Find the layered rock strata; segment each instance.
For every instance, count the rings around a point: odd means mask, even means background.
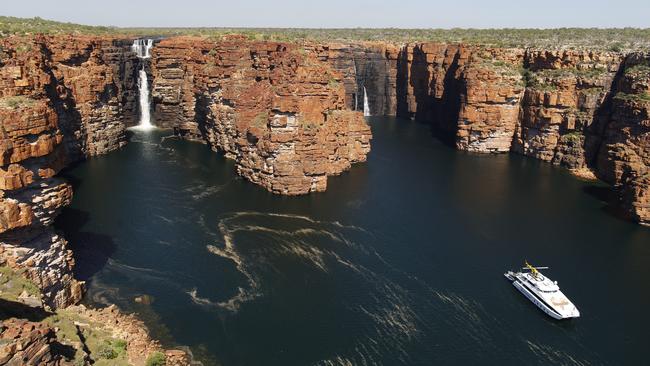
[[[54,232],[51,225],[61,208],[71,202],[72,187],[57,175],[66,165],[84,158],[113,151],[126,143],[126,127],[137,124],[137,72],[144,67],[152,79],[156,122],[161,127],[171,127],[185,137],[205,142],[235,161],[239,175],[275,193],[292,195],[325,190],[328,176],[339,174],[356,162],[364,161],[369,150],[370,130],[360,113],[346,110],[344,89],[341,74],[297,45],[248,41],[238,38],[217,42],[194,38],[176,38],[163,41],[154,48],[154,58],[145,62],[137,58],[130,48],[132,40],[116,38],[84,36],[5,37],[0,42],[0,241],[0,263],[18,270],[41,288],[45,305],[51,308],[65,307],[80,301],[83,285],[73,277],[74,260],[64,238]]]
[[[339,174],[356,162],[365,161],[370,146],[371,132],[361,113],[346,110],[344,88],[341,75],[298,45],[268,42],[248,42],[241,39],[234,39],[217,42],[193,38],[176,38],[161,41],[154,49],[152,58],[154,115],[157,124],[175,129],[179,135],[208,143],[214,149],[235,161],[238,174],[274,193],[293,195],[326,190],[328,176]]]
[[[57,346],[55,330],[43,322],[32,322],[22,319],[17,319],[13,318],[0,322],[0,365],[15,366],[21,365],[34,366],[72,366],[72,363],[66,361],[64,357],[56,347]]]
[[[483,153],[515,152],[565,167],[581,176],[598,177],[614,185],[620,194],[622,206],[631,218],[642,223],[650,222],[647,173],[648,139],[646,108],[648,99],[645,87],[650,70],[645,55],[602,51],[570,50],[510,49],[458,44],[422,43],[402,46],[394,57],[393,52],[384,52],[384,62],[396,71],[385,71],[395,83],[395,102],[384,102],[396,106],[395,110],[388,109],[384,113],[429,122],[437,133],[461,150]],[[377,100],[393,94],[371,88],[369,100]],[[343,51],[328,52],[336,56],[327,58],[332,65],[342,65],[337,56]],[[350,55],[349,49],[364,48],[362,43],[354,47],[348,46],[343,54]],[[391,50],[392,46],[384,46],[384,50]]]
[[[329,63],[333,68],[341,73],[345,92],[345,102],[349,109],[363,112],[364,94],[364,89],[367,95],[370,115],[395,115],[397,110],[397,62],[399,51],[399,46],[382,43],[346,44],[336,43],[328,44],[307,44],[303,47],[309,52],[315,54],[319,60]]]
[[[124,117],[133,114],[133,95],[128,91],[132,83],[128,50],[119,41],[94,37],[37,37],[11,37],[0,40],[0,158],[0,263],[21,271],[42,289],[45,305],[53,308],[66,306],[78,302],[82,294],[82,284],[73,278],[74,259],[64,238],[54,232],[51,225],[61,208],[70,203],[72,196],[72,186],[55,175],[66,165],[85,157],[105,153],[116,149],[126,144]]]
[[[611,115],[604,129],[602,145],[598,152],[597,171],[599,177],[619,188],[623,209],[635,220],[650,224],[650,54],[638,54],[629,55],[624,62],[622,75],[617,79],[614,89],[616,93],[612,98]]]

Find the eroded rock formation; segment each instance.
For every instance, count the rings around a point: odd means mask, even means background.
[[[635,221],[650,222],[648,190],[648,93],[649,63],[647,55],[569,50],[510,49],[457,44],[422,43],[403,46],[378,43],[338,44],[292,44],[272,42],[254,42],[235,37],[219,41],[196,38],[171,38],[158,42],[145,65],[130,51],[130,39],[85,36],[7,37],[0,41],[0,117],[1,121],[0,165],[0,261],[25,272],[42,289],[49,307],[66,306],[79,300],[83,286],[72,277],[74,261],[64,239],[49,227],[61,208],[71,202],[72,188],[56,174],[70,162],[117,149],[126,143],[125,128],[137,123],[137,69],[144,67],[151,81],[155,125],[174,129],[179,136],[204,142],[235,161],[239,175],[275,193],[293,195],[325,190],[328,176],[339,174],[356,162],[364,161],[370,148],[371,133],[361,114],[364,88],[367,92],[371,114],[403,116],[427,121],[459,149],[485,153],[513,151],[581,172],[592,172],[619,189],[622,205]]]
[[[194,38],[176,38],[162,41],[155,48],[154,58],[144,62],[131,51],[131,39],[78,36],[7,37],[0,40],[0,241],[0,262],[20,271],[42,289],[45,304],[52,308],[64,307],[80,301],[83,285],[73,277],[74,260],[64,238],[54,232],[51,225],[61,208],[71,203],[72,187],[56,175],[68,164],[90,156],[108,153],[126,144],[126,128],[137,123],[137,72],[143,67],[152,77],[156,125],[173,128],[183,136],[204,142],[235,160],[239,174],[275,193],[292,195],[325,190],[328,176],[339,174],[356,162],[364,161],[370,148],[370,131],[361,114],[345,109],[345,92],[340,74],[298,45],[264,42],[251,42],[238,38],[217,42]]]
[[[57,348],[56,335],[54,329],[42,322],[32,322],[22,319],[17,319],[13,318],[0,322],[0,365],[58,366],[72,366],[72,363],[66,361],[64,357]]]
[[[237,173],[275,193],[293,195],[326,190],[327,176],[339,174],[356,162],[365,161],[370,146],[371,132],[361,114],[345,109],[345,92],[340,74],[297,45],[268,42],[251,42],[235,39],[216,42],[193,38],[176,38],[161,41],[154,49],[152,61],[153,79],[154,117],[159,125],[175,128],[181,136],[208,142],[213,149],[220,151],[237,163]]]
[[[565,167],[584,177],[599,177],[619,189],[622,206],[633,220],[650,223],[648,189],[648,121],[646,108],[650,102],[647,90],[650,69],[646,55],[584,50],[551,50],[483,47],[477,45],[422,43],[402,46],[395,57],[392,51],[384,52],[385,63],[396,71],[386,71],[384,77],[395,80],[395,112],[389,109],[384,113],[429,122],[437,133],[455,145],[458,149],[481,153],[515,152]],[[372,101],[392,94],[372,88],[369,92]],[[336,57],[329,57],[328,61],[334,65],[342,64]],[[381,93],[379,98],[371,93]]]
[[[603,133],[603,139],[602,146],[598,152],[597,171],[599,177],[619,188],[623,207],[635,220],[650,223],[650,54],[632,54],[626,59],[621,77],[617,79],[615,87],[616,94],[612,98],[611,115]]]
[[[0,237],[0,262],[20,270],[41,288],[46,305],[53,308],[66,306],[78,302],[82,295],[82,284],[73,278],[74,259],[64,238],[54,232],[51,225],[61,208],[71,202],[72,186],[55,175],[66,165],[85,157],[105,153],[125,145],[125,126],[133,114],[135,96],[132,91],[133,78],[130,71],[133,57],[121,41],[96,37],[76,36],[52,37],[36,36],[32,37],[8,37],[0,41],[0,144]]]

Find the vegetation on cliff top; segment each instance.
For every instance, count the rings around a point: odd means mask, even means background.
[[[217,38],[232,34],[240,34],[255,40],[292,41],[381,41],[404,42],[458,42],[510,47],[584,48],[602,49],[617,51],[645,48],[650,47],[650,29],[626,28],[607,29],[593,28],[527,29],[463,29],[459,28],[445,29],[356,28],[335,29],[331,28],[314,29],[298,28],[124,28],[100,26],[92,26],[59,22],[37,18],[20,18],[0,16],[0,36],[15,34],[33,34],[37,33],[54,34],[76,33],[81,34],[116,34],[164,36],[185,35],[201,36]]]
[[[67,34],[71,33],[86,34],[106,34],[118,32],[116,27],[92,26],[61,22],[43,19],[39,17],[31,18],[23,18],[0,16],[0,36],[5,36],[15,34],[21,35],[42,33],[45,34]]]

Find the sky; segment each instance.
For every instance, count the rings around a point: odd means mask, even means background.
[[[46,19],[94,25],[153,27],[275,27],[340,28],[364,27],[373,28],[389,27],[402,28],[495,28],[618,27],[650,27],[650,0],[543,0],[539,1],[505,0],[482,1],[478,0],[373,0],[247,0],[213,1],[201,0],[32,0],[3,0],[0,15],[28,17],[38,16]]]

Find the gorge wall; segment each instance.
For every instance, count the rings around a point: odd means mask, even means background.
[[[42,289],[45,304],[51,307],[62,307],[78,302],[82,295],[82,284],[74,279],[73,272],[74,260],[65,240],[50,227],[62,207],[70,203],[72,196],[72,187],[57,175],[63,167],[83,157],[105,153],[125,145],[125,122],[133,113],[132,76],[130,72],[132,62],[120,41],[86,37],[37,37],[11,37],[0,40],[0,155],[1,159],[0,176],[0,262],[20,271]]]
[[[74,258],[65,239],[50,226],[62,208],[70,203],[73,194],[71,185],[58,175],[63,168],[76,161],[115,150],[127,144],[127,127],[138,124],[138,73],[143,68],[151,80],[155,122],[157,126],[173,128],[179,136],[204,142],[234,160],[239,174],[275,193],[292,195],[325,190],[328,176],[339,174],[356,162],[365,161],[370,145],[371,134],[362,114],[345,109],[345,95],[340,74],[297,45],[266,42],[250,42],[238,37],[218,42],[195,38],[174,38],[157,43],[151,59],[138,58],[131,48],[132,38],[77,36],[11,36],[0,40],[0,198],[0,263],[20,272],[41,289],[45,307],[60,308],[79,302],[84,284],[74,279]]]
[[[457,44],[425,43],[401,46],[362,43],[347,45],[336,44],[312,46],[313,53],[343,73],[346,86],[346,102],[351,108],[355,106],[354,94],[360,91],[359,85],[366,85],[372,114],[397,116],[429,122],[436,134],[454,145],[457,149],[480,153],[514,152],[562,166],[581,176],[597,177],[614,186],[619,194],[619,204],[628,218],[646,224],[650,223],[650,159],[650,122],[647,109],[650,104],[650,63],[648,54],[582,50],[545,50],[529,48],[502,48]]]
[[[240,175],[274,193],[293,195],[326,190],[327,176],[336,175],[350,168],[352,163],[364,161],[370,149],[370,130],[361,113],[346,109],[344,90],[341,83],[341,75],[298,45],[269,42],[251,42],[235,37],[228,40],[216,42],[194,38],[176,38],[161,41],[154,49],[152,58],[154,118],[159,126],[174,128],[179,136],[206,142],[215,150],[234,160]]]
[[[174,129],[178,136],[204,142],[234,161],[238,174],[274,193],[293,195],[326,190],[328,176],[339,174],[355,163],[366,160],[372,135],[360,112],[366,90],[371,114],[401,116],[430,122],[435,131],[463,150],[483,153],[514,152],[560,165],[582,174],[594,173],[618,189],[621,206],[631,219],[648,224],[650,220],[649,126],[650,56],[643,53],[624,54],[604,51],[518,49],[430,43],[401,46],[381,43],[332,44],[255,42],[236,37],[217,41],[200,38],[175,37],[157,42],[148,61],[137,58],[131,49],[132,38],[77,36],[6,37],[0,41],[0,116],[2,120],[0,183],[0,261],[20,271],[42,289],[47,306],[64,307],[80,300],[83,285],[73,277],[74,259],[64,239],[50,227],[55,216],[72,198],[72,187],[56,174],[70,163],[120,148],[127,142],[126,128],[138,122],[137,74],[143,67],[149,76],[155,125]]]
[[[148,60],[139,59],[131,49],[132,38],[73,35],[8,37],[0,39],[0,263],[16,270],[40,288],[44,305],[52,309],[70,306],[82,299],[83,283],[74,279],[74,257],[65,239],[52,228],[53,219],[72,200],[72,187],[59,174],[64,167],[83,159],[115,150],[127,144],[127,127],[138,124],[138,71],[145,68],[151,88],[154,125],[173,129],[177,136],[202,142],[234,161],[238,174],[274,193],[292,195],[326,190],[328,176],[340,174],[356,162],[366,161],[372,135],[361,113],[366,92],[371,115],[394,115],[429,122],[435,132],[459,149],[479,153],[515,152],[565,167],[581,175],[594,174],[617,189],[620,207],[635,221],[650,224],[650,54],[576,50],[547,50],[430,43],[403,45],[376,43],[296,43],[256,42],[233,36],[219,41],[202,38],[178,37],[157,41]],[[48,329],[37,333],[49,339]]]

